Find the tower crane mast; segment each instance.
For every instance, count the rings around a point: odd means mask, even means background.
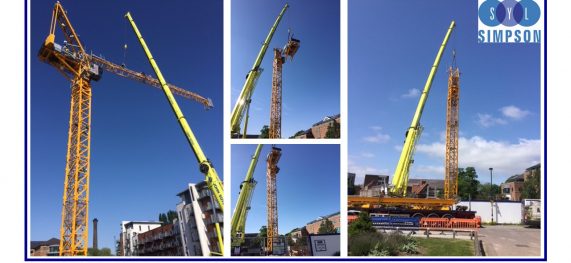
[[[454,53],[452,66],[449,68],[447,107],[446,132],[446,155],[445,164],[444,197],[446,199],[455,199],[458,194],[458,155],[459,147],[458,143],[459,127],[459,106],[460,72],[455,63],[455,51]]]
[[[266,191],[267,207],[267,230],[266,251],[270,256],[273,252],[274,244],[275,243],[279,242],[278,219],[277,196],[277,175],[280,169],[277,165],[280,159],[281,155],[281,149],[273,146],[271,151],[267,157],[267,174],[266,179],[267,187]]]
[[[231,132],[233,136],[239,136],[241,132],[245,138],[247,131],[248,113],[252,95],[254,91],[257,81],[263,71],[260,66],[268,47],[279,24],[286,10],[290,6],[286,3],[271,28],[261,48],[251,69],[246,76],[246,80],[234,106],[231,117]],[[246,114],[245,126],[243,132],[240,126],[245,114]]]
[[[455,26],[455,22],[452,21],[441,45],[438,52],[427,79],[412,121],[405,135],[405,141],[392,181],[393,186],[390,191],[393,195],[400,196],[405,196],[409,175],[409,169],[413,162],[414,162],[413,157],[416,144],[422,131],[422,127],[420,124],[420,120],[434,77],[436,73],[443,53],[445,49],[450,36]]]
[[[113,73],[154,86],[155,79],[148,77],[87,53],[85,49],[60,2],[56,2],[53,8],[49,33],[41,47],[38,53],[38,58],[58,70],[71,84],[71,99],[64,184],[60,231],[59,256],[87,256],[88,242],[88,218],[89,196],[90,161],[91,121],[91,106],[92,94],[91,81],[99,81],[102,75],[102,69],[107,70]],[[208,108],[212,106],[211,101],[196,94],[176,87],[178,95],[198,101]],[[55,39],[58,25],[65,39],[64,45],[56,44]]]
[[[239,250],[241,245],[244,243],[245,228],[247,216],[250,209],[250,205],[254,189],[257,183],[253,176],[263,145],[259,143],[253,155],[244,180],[240,185],[240,190],[236,205],[232,216],[231,229],[231,239],[232,249]],[[239,254],[236,250],[235,254]]]
[[[290,61],[292,61],[300,46],[300,41],[294,38],[290,35],[286,44],[283,49],[275,48],[274,51],[273,70],[272,79],[272,90],[270,110],[270,117],[269,138],[281,138],[281,123],[282,101],[282,73],[283,65],[289,57]]]

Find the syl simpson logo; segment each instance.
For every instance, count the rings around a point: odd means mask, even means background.
[[[542,14],[543,6],[543,0],[522,0],[518,1],[514,0],[478,0],[479,5],[478,12],[479,21],[478,22],[478,43],[541,43],[543,24]]]

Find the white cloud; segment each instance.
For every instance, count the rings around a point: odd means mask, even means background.
[[[530,114],[530,112],[526,110],[523,110],[515,106],[511,105],[510,106],[502,107],[500,110],[504,116],[515,120],[519,120],[522,119]]]
[[[445,171],[444,166],[426,165],[413,165],[412,168],[412,173],[409,175],[412,176],[425,178],[429,178],[442,179],[444,175]],[[431,175],[436,175],[433,177],[429,176]]]
[[[470,166],[475,167],[481,176],[487,174],[488,168],[494,167],[494,174],[507,177],[516,174],[520,174],[527,168],[540,162],[542,145],[540,140],[528,139],[521,139],[516,143],[511,143],[500,141],[487,140],[479,136],[475,136],[470,138],[463,137],[459,138],[459,167],[466,167]],[[445,143],[441,141],[430,144],[423,144],[417,145],[417,154],[424,154],[444,161],[445,155]]]
[[[415,88],[411,89],[409,89],[407,93],[401,95],[401,98],[414,98],[419,96],[420,94],[420,90]]]
[[[489,114],[484,114],[478,113],[477,116],[478,116],[478,120],[476,122],[480,125],[487,128],[495,125],[504,125],[508,123],[503,119],[499,118],[496,118]]]
[[[369,136],[364,137],[363,140],[367,142],[374,143],[384,143],[389,141],[390,140],[390,136],[388,134],[384,134],[380,131],[383,129],[381,126],[370,126],[369,128],[374,131],[375,135]]]
[[[361,165],[354,162],[350,157],[348,161],[348,172],[351,173],[355,173],[356,175],[355,183],[357,184],[361,184],[363,183],[365,174],[387,175],[389,174],[389,170],[384,168],[379,168],[366,165]]]
[[[370,136],[367,136],[363,138],[364,141],[372,143],[385,143],[389,141],[390,140],[390,136],[388,134],[384,134],[379,132],[374,135]]]
[[[371,158],[375,157],[375,154],[367,152],[363,152],[365,153],[361,153],[361,156],[367,158]]]

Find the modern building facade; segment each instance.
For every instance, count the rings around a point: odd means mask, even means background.
[[[197,184],[189,184],[188,188],[178,194],[181,200],[176,209],[178,215],[179,221],[178,221],[184,256],[209,256],[217,253],[221,253],[222,251],[218,244],[218,237],[215,224],[218,223],[220,227],[220,233],[223,233],[223,214],[219,204],[215,201],[205,181]]]
[[[161,222],[143,221],[122,221],[121,226],[121,248],[121,255],[126,256],[137,256],[138,252],[137,250],[139,241],[138,236],[139,234],[161,227],[162,223]]]

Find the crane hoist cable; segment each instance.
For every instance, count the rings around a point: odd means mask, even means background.
[[[136,35],[160,83],[166,97],[187,139],[192,149],[199,164],[200,171],[205,175],[207,185],[214,196],[222,211],[224,211],[224,198],[223,185],[209,159],[207,159],[184,116],[177,103],[169,87],[151,53],[147,45],[135,23],[130,13],[129,12],[124,16],[130,23],[134,32]],[[218,223],[216,223],[216,230],[219,240],[220,253],[224,252],[221,232]]]

